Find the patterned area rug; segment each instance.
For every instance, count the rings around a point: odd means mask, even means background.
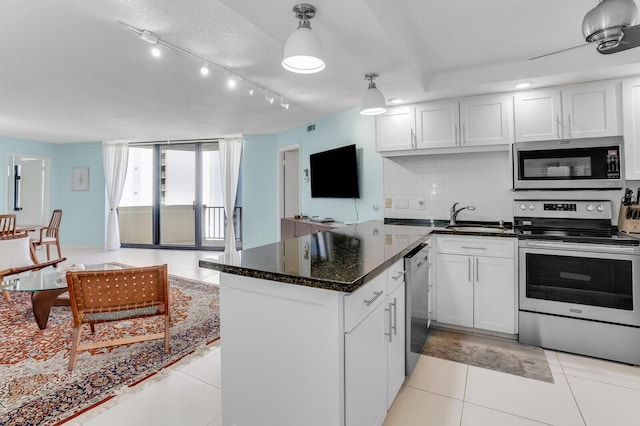
[[[164,339],[79,352],[74,372],[67,371],[72,329],[72,314],[69,306],[53,306],[47,329],[39,330],[33,317],[29,294],[12,292],[12,302],[0,301],[0,425],[52,425],[75,416],[103,402],[199,349],[217,340],[219,335],[219,290],[215,285],[170,275],[171,318],[170,339],[170,354],[164,354]],[[129,336],[159,330],[161,318],[136,319],[108,324],[96,325],[96,338]],[[90,335],[89,327],[85,325],[83,330],[86,335]]]
[[[481,335],[454,332],[446,330],[430,329],[427,340],[423,350],[423,354],[438,358],[449,360],[497,371],[552,383],[554,382],[544,351],[538,347],[521,344],[513,340]]]

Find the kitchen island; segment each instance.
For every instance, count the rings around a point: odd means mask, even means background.
[[[220,271],[220,303],[222,350],[222,408],[223,424],[240,426],[261,424],[294,425],[381,425],[404,377],[404,304],[403,255],[427,238],[430,228],[387,225],[378,221],[371,221],[241,251],[218,260],[206,259],[200,261],[200,266]]]

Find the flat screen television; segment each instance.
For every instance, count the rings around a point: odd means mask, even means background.
[[[314,198],[359,198],[358,165],[355,145],[349,145],[343,147],[316,153],[310,155],[310,168],[311,196]]]

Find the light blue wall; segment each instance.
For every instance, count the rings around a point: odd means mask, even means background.
[[[105,196],[101,149],[100,143],[60,144],[53,144],[27,140],[0,138],[0,159],[4,171],[0,175],[0,201],[3,211],[7,184],[7,171],[6,153],[29,154],[51,158],[50,209],[63,209],[60,236],[62,245],[104,247],[105,220],[104,222]],[[90,186],[89,191],[71,191],[71,176],[73,167],[90,167]]]
[[[277,135],[261,135],[259,136],[246,136],[243,147],[242,170],[243,191],[242,195],[243,215],[243,247],[246,248],[258,246],[273,242],[278,240],[277,218]]]
[[[53,161],[58,184],[52,188],[51,201],[51,208],[63,208],[63,217],[60,236],[62,244],[87,247],[103,247],[105,239],[105,211],[106,207],[105,186],[102,158],[101,143],[97,142],[88,143],[56,145],[56,154]],[[72,191],[72,169],[77,167],[89,167],[89,191]]]
[[[310,216],[333,217],[336,221],[349,222],[382,218],[383,182],[381,157],[375,150],[375,118],[359,115],[359,108],[353,108],[316,121],[314,131],[307,133],[307,124],[276,135],[246,136],[243,148],[242,178],[243,188],[241,195],[243,210],[243,247],[248,248],[278,241],[277,177],[278,149],[286,146],[300,144],[301,177],[303,169],[309,168],[309,154],[352,144],[357,146],[361,197],[355,203],[350,199],[311,199],[309,182],[301,181],[301,213]],[[97,142],[75,144],[52,144],[23,140],[0,138],[0,159],[6,171],[5,157],[7,152],[45,156],[52,158],[51,209],[60,208],[64,211],[61,229],[61,240],[64,245],[104,247],[106,201],[102,163],[101,144]],[[71,191],[71,176],[73,167],[90,167],[90,191]],[[6,172],[0,174],[0,202],[4,201],[6,186]]]
[[[352,199],[322,199],[310,198],[310,182],[301,181],[301,213],[310,216],[332,217],[335,221],[348,222],[382,219],[383,182],[382,158],[375,150],[375,118],[360,115],[359,108],[353,108],[316,121],[314,131],[307,132],[307,125],[302,126],[286,131],[275,136],[254,136],[246,138],[243,155],[243,181],[244,185],[243,210],[244,220],[243,247],[247,248],[278,241],[277,180],[278,148],[300,144],[300,163],[301,171],[309,167],[309,154],[356,143],[359,167],[360,197],[355,203]]]

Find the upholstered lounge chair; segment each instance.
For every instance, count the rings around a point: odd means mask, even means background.
[[[35,250],[29,239],[28,234],[19,234],[0,239],[0,280],[7,276],[33,270],[37,270],[51,265],[55,266],[67,258],[62,258],[40,263],[36,257]],[[10,301],[10,295],[8,291],[2,290],[3,296],[6,301]]]
[[[73,316],[73,338],[68,368],[71,372],[74,368],[78,351],[164,338],[164,353],[169,352],[169,290],[167,268],[167,264],[140,268],[129,268],[118,270],[67,272],[67,280]],[[163,332],[140,335],[118,339],[81,343],[83,324],[89,324],[93,334],[95,330],[95,324],[111,322],[140,317],[145,317],[159,315],[164,317]]]

